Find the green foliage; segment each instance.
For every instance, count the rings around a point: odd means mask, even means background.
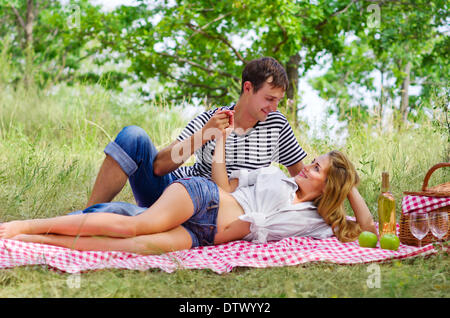
[[[296,122],[298,107],[297,87],[299,78],[312,68],[325,62],[331,64],[325,75],[312,79],[311,84],[331,105],[330,112],[337,113],[340,121],[370,122],[375,116],[380,122],[386,109],[393,108],[397,123],[406,120],[420,122],[428,109],[433,109],[434,96],[447,96],[449,67],[448,4],[445,0],[421,1],[387,1],[379,2],[360,0],[333,1],[257,0],[234,1],[186,0],[149,2],[140,0],[132,5],[122,5],[107,13],[87,0],[72,0],[63,5],[60,1],[50,0],[44,6],[37,1],[9,1],[0,4],[0,48],[6,48],[17,72],[9,72],[8,83],[17,83],[23,79],[29,86],[30,78],[40,86],[50,88],[59,82],[101,84],[108,88],[121,91],[123,82],[141,84],[140,94],[151,100],[179,102],[188,99],[195,103],[202,101],[206,106],[235,102],[239,96],[241,68],[249,61],[260,56],[273,56],[286,66],[292,88],[285,95],[293,102],[282,101],[280,109]],[[34,14],[30,44],[25,28],[31,2]],[[401,86],[409,84],[423,87],[418,96],[408,96]],[[150,78],[162,87],[158,90],[145,88]],[[400,107],[399,98],[401,94],[404,106]]]
[[[253,0],[212,2],[208,0],[189,1],[179,0],[169,5],[164,2],[148,5],[141,0],[136,7],[121,6],[108,15],[108,32],[97,39],[132,63],[128,71],[133,72],[142,82],[151,77],[156,78],[166,86],[167,98],[178,100],[188,96],[200,99],[206,99],[215,103],[225,104],[235,101],[240,88],[240,76],[243,66],[252,59],[267,55],[275,57],[289,69],[289,59],[303,50],[304,56],[293,68],[307,70],[317,63],[316,58],[325,52],[340,52],[342,45],[339,34],[349,29],[350,25],[342,22],[340,19],[348,20],[347,12],[351,6],[337,2],[319,1],[315,4],[290,0],[266,1],[257,1]]]
[[[367,23],[363,23],[352,28],[352,32],[344,35],[343,41],[347,40],[344,49],[338,54],[332,56],[332,65],[326,74],[311,81],[313,87],[319,90],[321,96],[339,107],[332,108],[341,118],[345,118],[350,108],[362,105],[367,107],[367,101],[361,100],[360,92],[365,91],[375,93],[375,85],[381,88],[373,100],[375,107],[372,112],[377,116],[381,117],[385,108],[392,108],[399,112],[411,121],[418,121],[417,112],[426,107],[431,108],[429,102],[432,95],[447,95],[450,71],[448,61],[449,44],[448,29],[448,3],[444,1],[419,1],[409,2],[388,1],[372,5],[379,11],[379,16],[374,18],[376,23],[368,19]],[[408,99],[406,109],[402,109],[398,99],[403,93],[403,85],[407,76],[411,77],[405,85],[423,86],[418,96],[401,96]],[[374,14],[365,12],[370,2],[365,0],[360,13],[369,16]],[[345,107],[338,106],[345,103]],[[357,122],[362,118],[356,118]]]
[[[42,266],[30,266],[4,270],[0,272],[0,297],[43,298],[63,297],[78,298],[155,298],[154,303],[149,299],[145,301],[160,308],[157,298],[277,298],[399,298],[448,298],[449,285],[448,254],[444,254],[427,258],[417,258],[384,264],[379,264],[380,274],[380,288],[369,288],[367,283],[372,272],[367,264],[353,266],[317,263],[300,266],[277,267],[264,269],[250,268],[238,268],[224,275],[218,275],[209,270],[179,270],[170,274],[154,269],[145,271],[117,270],[119,269],[85,272],[78,276],[54,271]],[[80,287],[71,288],[70,279],[79,278]],[[214,303],[219,306],[220,299],[214,299]],[[271,312],[276,312],[276,308],[272,305]],[[270,303],[270,299],[263,300]]]
[[[50,0],[43,2],[33,1],[29,2],[20,0],[15,1],[7,0],[0,4],[0,50],[5,51],[11,55],[11,61],[18,71],[7,82],[16,83],[29,76],[33,83],[37,83],[41,87],[50,87],[62,81],[72,83],[83,72],[80,70],[82,61],[99,53],[99,46],[94,44],[95,40],[95,30],[102,26],[102,14],[99,6],[94,6],[87,0],[68,1],[64,7],[59,0]],[[30,43],[27,34],[32,38]],[[29,16],[35,17],[32,20]]]
[[[343,149],[353,161],[361,177],[360,192],[375,216],[381,171],[388,170],[392,175],[391,187],[396,199],[398,216],[403,191],[420,189],[426,172],[434,163],[450,160],[450,133],[448,101],[448,65],[449,39],[441,28],[448,19],[448,4],[441,1],[384,1],[381,10],[381,23],[378,27],[367,8],[374,1],[287,1],[178,1],[140,2],[135,6],[122,6],[111,12],[104,12],[86,0],[72,1],[64,8],[59,1],[37,1],[32,45],[28,47],[23,28],[12,8],[11,3],[24,19],[27,8],[24,0],[0,0],[0,221],[22,218],[55,216],[84,207],[103,157],[102,149],[124,125],[143,126],[159,148],[173,141],[188,119],[175,104],[192,97],[216,103],[228,103],[237,99],[239,88],[239,76],[245,61],[264,55],[274,56],[286,65],[292,56],[300,53],[299,76],[319,63],[321,57],[331,56],[331,67],[327,73],[313,82],[323,96],[337,105],[340,120],[349,120],[346,145],[337,146],[331,136],[307,140],[305,131],[295,130],[310,158],[335,148]],[[0,272],[0,296],[9,297],[448,297],[448,253],[442,253],[436,257],[381,264],[381,288],[369,289],[366,283],[368,276],[367,265],[345,266],[322,264],[263,269],[238,268],[226,275],[217,275],[209,271],[180,270],[170,275],[157,270],[142,271],[108,270],[85,273],[81,276],[81,288],[70,288],[66,281],[71,275],[54,272],[40,266],[16,268]],[[412,80],[419,81],[423,88],[420,96],[412,100],[408,119],[419,125],[396,131],[390,121],[386,127],[377,126],[378,118],[350,88],[363,87],[369,91],[374,91],[373,71],[382,71],[386,76],[381,104],[388,105],[398,95],[407,59],[413,61]],[[147,83],[151,77],[163,84],[161,97],[150,91],[151,102],[142,102],[127,89],[117,95],[122,80]],[[450,180],[448,169],[441,169],[432,176],[430,186]],[[133,202],[131,190],[127,186],[116,199]],[[76,28],[70,20],[79,6],[81,23]],[[37,85],[21,81],[30,74]],[[436,113],[430,120],[428,113],[430,109]],[[399,4],[407,6],[397,11]]]

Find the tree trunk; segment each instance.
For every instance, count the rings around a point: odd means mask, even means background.
[[[401,95],[400,112],[402,119],[402,123],[405,123],[407,118],[409,102],[409,92],[410,78],[411,66],[412,66],[410,61],[408,61],[405,67],[404,72],[406,74],[404,79],[403,80],[401,90]]]
[[[25,34],[27,46],[32,47],[33,45],[33,25],[35,16],[34,9],[34,1],[32,0],[27,0],[27,8],[25,26]]]
[[[380,70],[381,76],[381,81],[380,86],[381,84],[380,94],[379,113],[379,125],[380,129],[382,126],[383,116],[384,98],[384,68]]]
[[[32,68],[33,60],[33,51],[34,53],[33,44],[33,26],[35,18],[35,13],[34,0],[27,0],[26,8],[25,19],[23,19],[19,11],[13,5],[11,7],[16,16],[18,21],[24,32],[24,55],[25,59],[24,82],[27,88],[31,83],[33,77],[32,73],[33,67]]]
[[[297,113],[297,103],[298,97],[297,93],[298,89],[299,73],[299,69],[301,58],[298,52],[289,58],[289,60],[286,66],[286,70],[289,82],[289,86],[287,90],[286,95],[288,100],[287,109],[288,114],[287,115],[289,120],[294,121],[290,122],[296,126],[297,126],[298,122]]]
[[[26,45],[25,52],[26,63],[25,78],[24,78],[26,87],[29,87],[33,80],[33,51],[34,53],[33,44],[33,26],[35,17],[34,10],[34,0],[27,0],[27,7],[25,25],[25,29],[24,27]]]

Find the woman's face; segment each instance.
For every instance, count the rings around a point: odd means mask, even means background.
[[[318,157],[313,160],[311,164],[305,165],[303,169],[294,177],[295,181],[299,187],[299,198],[303,201],[313,200],[314,199],[321,195],[325,187],[328,173],[331,163],[329,155],[325,154]]]

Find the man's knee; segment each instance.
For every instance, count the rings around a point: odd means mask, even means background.
[[[134,159],[137,159],[136,156],[145,156],[148,154],[153,157],[157,151],[146,131],[140,127],[136,126],[126,126],[120,131],[115,140],[115,143],[119,145],[124,151]]]
[[[121,145],[122,143],[126,143],[138,141],[142,141],[142,140],[146,141],[150,139],[148,135],[144,129],[138,126],[137,126],[131,125],[133,126],[127,126],[122,129],[117,136],[115,140],[115,142]]]

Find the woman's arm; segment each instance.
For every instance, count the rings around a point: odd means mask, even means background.
[[[225,148],[226,140],[229,135],[234,129],[233,120],[232,118],[233,114],[229,113],[231,125],[228,128],[224,129],[222,134],[216,138],[216,143],[212,162],[211,175],[212,180],[216,183],[219,187],[228,192],[232,192],[236,189],[239,180],[235,179],[229,180],[226,168],[225,155]]]
[[[357,222],[360,226],[363,231],[368,231],[378,235],[373,219],[372,215],[365,202],[356,187],[353,187],[349,193],[347,197],[354,212]]]
[[[215,244],[221,244],[232,241],[239,240],[240,240],[250,233],[250,222],[245,221],[238,219],[229,224],[222,232],[216,234],[214,241]]]

